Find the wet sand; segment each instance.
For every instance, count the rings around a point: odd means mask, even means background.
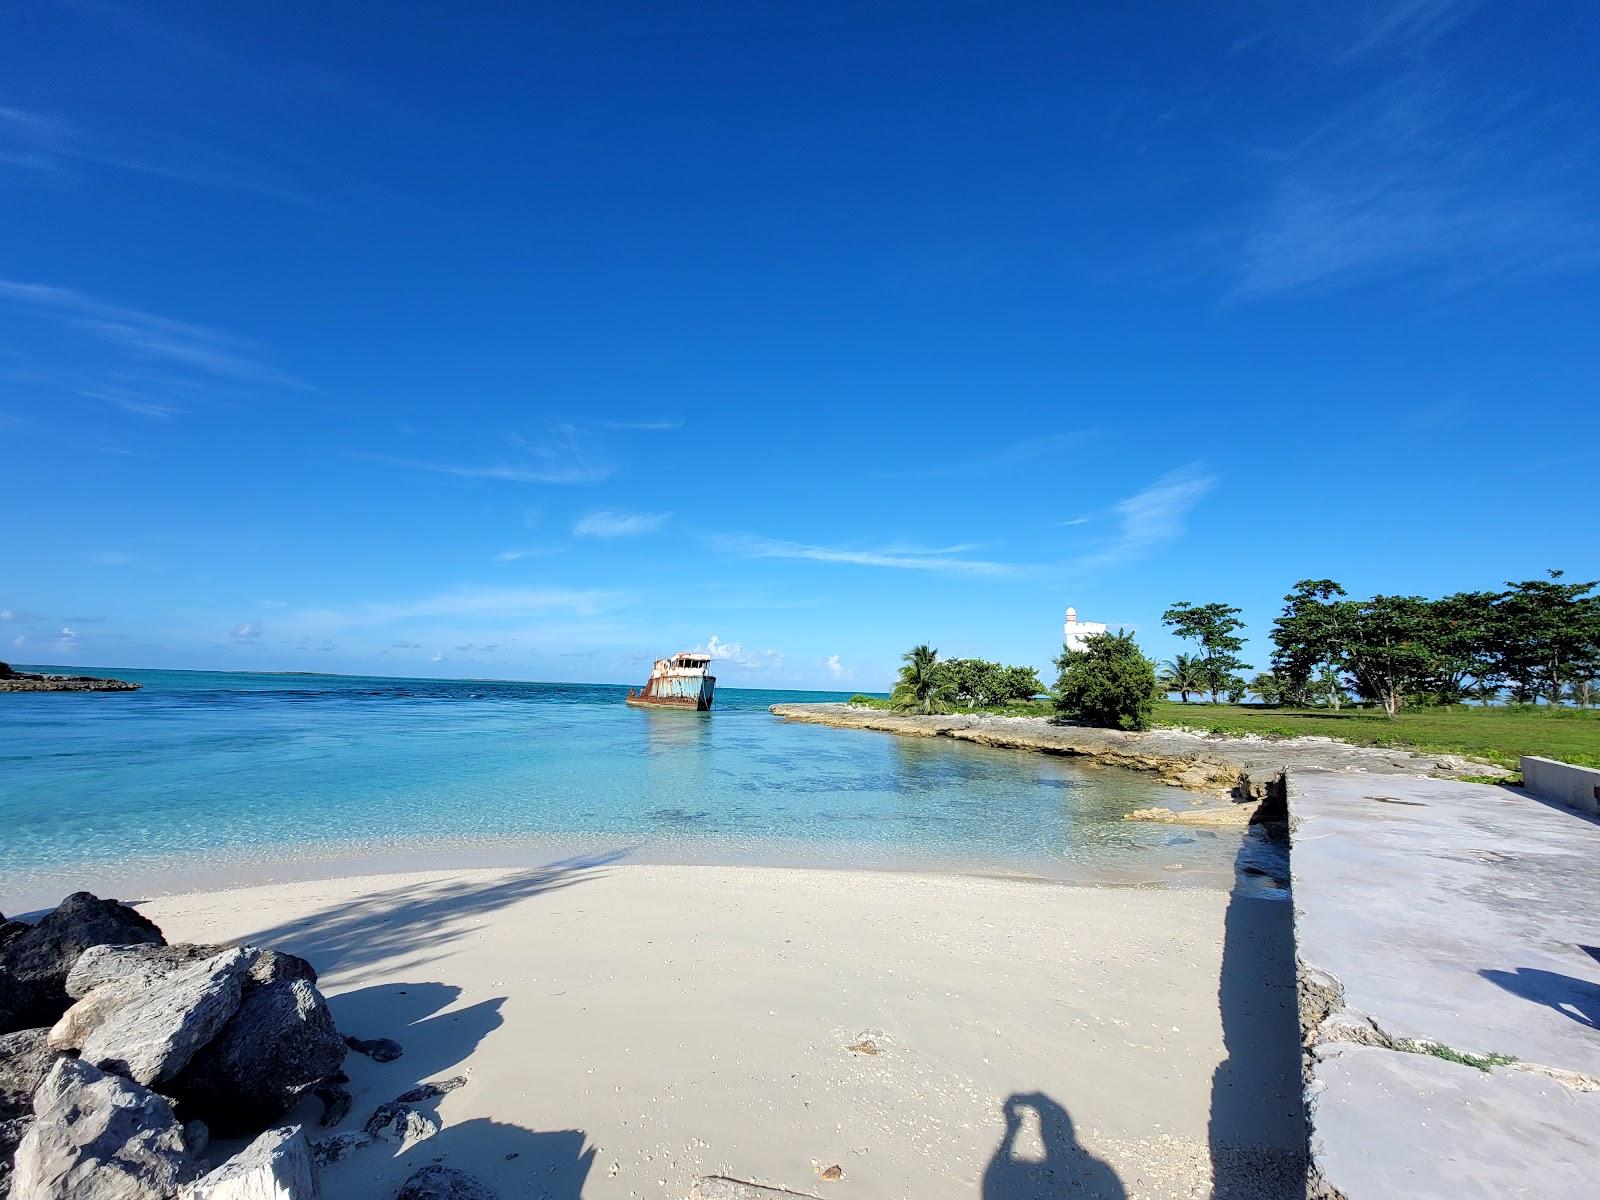
[[[722,1174],[823,1197],[1013,1200],[1049,1196],[1209,1196],[1216,1166],[1222,1195],[1292,1195],[1303,1134],[1288,904],[1211,889],[1110,888],[957,875],[573,862],[541,868],[365,876],[171,896],[141,906],[173,940],[246,939],[285,947],[313,961],[343,1032],[399,1040],[406,1055],[387,1065],[350,1055],[354,1109],[340,1128],[358,1128],[375,1107],[420,1081],[467,1073],[470,1083],[436,1102],[441,1132],[404,1150],[381,1142],[325,1170],[324,1193],[352,1200],[389,1200],[406,1174],[437,1159],[477,1174],[503,1197],[606,1200],[688,1196],[697,1175]],[[296,1115],[315,1125],[314,1101]]]

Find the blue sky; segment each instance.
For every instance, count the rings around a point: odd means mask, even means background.
[[[882,688],[909,643],[1044,666],[1059,649],[1062,610],[1133,627],[1157,657],[1176,650],[1158,616],[1175,599],[1243,606],[1261,665],[1266,627],[1295,579],[1332,575],[1354,592],[1445,592],[1563,568],[1586,579],[1600,572],[1594,511],[1600,306],[1599,38],[1591,4],[1452,0],[1109,6],[1043,4],[173,5],[39,0],[0,15],[0,656],[19,662],[639,681],[654,654],[711,644],[725,685]]]

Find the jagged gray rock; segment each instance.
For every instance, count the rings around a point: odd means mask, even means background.
[[[47,1029],[29,1029],[0,1036],[0,1121],[26,1116],[32,1109],[32,1096],[49,1071],[54,1055],[47,1043]]]
[[[340,1161],[352,1153],[376,1144],[376,1140],[373,1136],[361,1131],[345,1131],[324,1137],[312,1143],[311,1149],[314,1160],[320,1167]]]
[[[66,994],[76,999],[84,997],[91,990],[107,983],[135,979],[152,982],[195,962],[211,958],[232,948],[228,945],[179,944],[175,945],[102,945],[91,947],[80,956],[69,973],[65,985]],[[244,946],[251,957],[244,981],[245,991],[285,980],[303,979],[316,984],[317,973],[305,959],[283,952],[261,947]]]
[[[201,1178],[185,1186],[179,1193],[179,1200],[319,1200],[320,1194],[311,1147],[299,1125],[267,1130],[241,1151]]]
[[[399,1059],[403,1054],[403,1049],[398,1042],[386,1038],[362,1039],[347,1035],[344,1040],[349,1049],[368,1057],[379,1063],[386,1063]]]
[[[64,985],[70,971],[83,951],[100,944],[165,943],[159,928],[128,906],[81,892],[71,895],[35,925],[8,932],[0,942],[0,1033],[53,1024],[71,1004]]]
[[[343,1086],[330,1081],[326,1081],[316,1086],[314,1093],[323,1106],[323,1111],[318,1121],[319,1126],[326,1127],[336,1125],[347,1116],[353,1103],[353,1095]]]
[[[233,1018],[173,1082],[171,1090],[186,1110],[202,1114],[217,1132],[253,1130],[276,1119],[316,1085],[339,1071],[347,1050],[321,994],[307,979],[291,979],[256,988],[245,996]]]
[[[242,993],[241,977],[249,962],[249,953],[235,947],[213,957],[182,967],[149,984],[126,979],[102,985],[87,995],[57,1025],[67,1025],[81,1006],[95,1006],[99,998],[110,993],[116,1004],[109,1012],[96,1011],[99,1019],[77,1045],[86,1060],[147,1085],[163,1084],[175,1078],[198,1052],[217,1035],[240,1008]],[[64,1049],[63,1040],[52,1030],[52,1045]]]
[[[407,1146],[426,1139],[439,1132],[438,1122],[421,1112],[410,1104],[392,1101],[380,1106],[367,1121],[364,1129],[367,1134]]]
[[[184,1128],[178,1123],[168,1102],[147,1088],[78,1059],[59,1058],[35,1094],[35,1118],[16,1151],[12,1190],[17,1200],[170,1200],[181,1186],[199,1174],[195,1150]]]
[[[33,1121],[33,1116],[29,1115],[0,1120],[0,1200],[4,1200],[10,1193],[14,1154]]]
[[[497,1200],[496,1193],[472,1176],[455,1169],[439,1165],[430,1165],[408,1176],[395,1200]]]

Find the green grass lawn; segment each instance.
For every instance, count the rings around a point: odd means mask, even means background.
[[[1209,732],[1269,736],[1329,736],[1360,745],[1403,746],[1425,751],[1460,754],[1516,769],[1523,754],[1546,757],[1580,765],[1600,767],[1600,710],[1459,706],[1403,710],[1396,720],[1389,720],[1380,710],[1347,708],[1336,711],[1201,702],[1157,701],[1154,725],[1187,727]],[[1046,699],[971,710],[957,710],[1020,716],[1055,716],[1053,704]],[[892,709],[887,699],[858,697],[852,701],[876,709]]]
[[[1254,733],[1269,736],[1325,735],[1361,745],[1406,746],[1421,750],[1466,755],[1514,768],[1522,754],[1542,756],[1576,764],[1600,767],[1600,710],[1455,706],[1404,710],[1392,721],[1379,710],[1346,708],[1335,712],[1323,709],[1268,708],[1264,706],[1161,701],[1156,706],[1155,723],[1232,734]]]

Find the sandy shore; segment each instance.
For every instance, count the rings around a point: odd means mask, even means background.
[[[387,1065],[350,1055],[354,1109],[343,1127],[358,1128],[375,1106],[419,1081],[468,1072],[470,1084],[437,1102],[441,1133],[400,1153],[384,1143],[327,1169],[324,1194],[347,1200],[387,1200],[407,1173],[438,1158],[478,1174],[504,1197],[686,1198],[696,1175],[719,1173],[826,1197],[1012,1200],[1048,1196],[1208,1196],[1216,1161],[1231,1195],[1267,1196],[1303,1138],[1288,905],[1213,891],[1091,887],[950,875],[569,863],[538,869],[372,876],[160,898],[142,906],[173,940],[249,939],[285,947],[313,961],[343,1031],[401,1041],[406,1056]],[[866,1038],[878,1053],[852,1052]]]

